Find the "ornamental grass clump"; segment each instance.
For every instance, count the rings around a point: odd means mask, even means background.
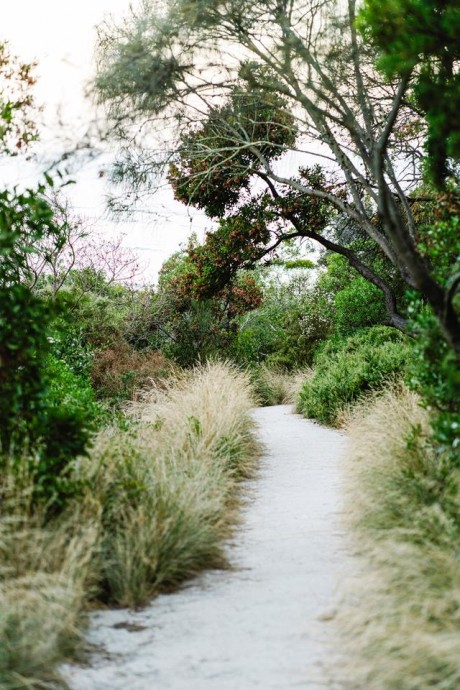
[[[78,509],[51,524],[45,524],[41,516],[28,513],[19,504],[13,512],[9,504],[9,514],[0,519],[0,687],[5,690],[40,689],[61,687],[54,665],[74,652],[80,640],[81,612],[94,584],[92,571],[99,530],[98,524]]]
[[[311,377],[312,371],[307,368],[294,371],[286,371],[281,368],[266,365],[262,365],[250,372],[252,383],[258,403],[263,406],[269,406],[295,403],[305,381]]]
[[[360,578],[359,597],[352,593],[350,607],[345,609],[342,619],[345,664],[340,670],[341,680],[345,677],[353,690],[421,690],[434,687],[446,690],[458,690],[460,682],[460,470],[451,451],[438,445],[432,436],[429,413],[421,407],[419,397],[401,384],[395,384],[371,402],[356,407],[348,427],[350,441],[348,462],[349,494],[348,509],[362,555],[364,576]]]
[[[101,596],[108,601],[123,605],[140,605],[160,591],[168,590],[205,568],[225,566],[223,544],[235,522],[239,493],[237,489],[240,478],[251,476],[254,467],[256,453],[250,409],[253,404],[250,386],[246,376],[226,364],[209,364],[171,382],[166,390],[144,391],[143,401],[130,406],[132,423],[128,431],[110,430],[99,436],[90,458],[83,466],[86,480],[102,509],[102,534],[97,569],[101,574]]]

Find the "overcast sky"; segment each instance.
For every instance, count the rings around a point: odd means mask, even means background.
[[[129,0],[15,0],[4,4],[1,13],[1,30],[0,39],[9,41],[12,51],[26,61],[38,61],[36,95],[37,101],[44,105],[43,118],[45,126],[42,135],[43,143],[53,147],[59,134],[56,123],[58,109],[66,131],[77,139],[85,130],[86,121],[93,115],[90,103],[84,98],[85,90],[94,70],[94,52],[96,37],[96,26],[109,15],[121,19],[129,10]],[[97,159],[87,166],[76,176],[77,185],[70,187],[72,201],[78,213],[85,216],[104,234],[125,234],[125,244],[136,250],[147,268],[146,274],[149,279],[154,279],[163,261],[194,231],[201,235],[208,223],[201,214],[187,211],[184,206],[173,200],[171,192],[165,190],[152,200],[149,214],[136,214],[136,222],[113,223],[105,213],[106,178],[99,178],[99,171],[110,162],[111,152],[107,156]],[[11,159],[0,165],[0,180],[32,185],[37,175],[36,165],[17,158],[13,163]]]

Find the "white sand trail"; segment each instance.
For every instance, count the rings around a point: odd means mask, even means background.
[[[160,596],[146,608],[137,612],[122,610],[96,612],[91,617],[87,640],[98,647],[87,667],[67,666],[63,671],[73,690],[285,690],[323,690],[329,687],[327,667],[331,657],[331,623],[328,615],[335,605],[341,576],[347,568],[346,544],[338,512],[340,504],[340,481],[339,464],[345,438],[337,432],[317,425],[291,413],[287,405],[260,409],[254,412],[261,440],[266,449],[257,478],[250,485],[242,523],[234,540],[228,547],[233,570],[207,572],[174,594]]]

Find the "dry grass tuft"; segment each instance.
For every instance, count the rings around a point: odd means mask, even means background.
[[[291,372],[276,368],[263,365],[253,373],[252,380],[258,403],[263,406],[269,406],[283,404],[295,404],[303,385],[307,379],[311,377],[313,373],[311,369],[303,369]]]
[[[348,421],[350,440],[348,475],[349,479],[349,509],[361,553],[365,561],[363,568],[366,574],[359,584],[359,594],[351,596],[351,604],[342,617],[346,662],[341,670],[341,677],[352,690],[427,690],[434,687],[446,690],[458,690],[460,684],[460,474],[449,456],[435,447],[430,441],[428,412],[420,407],[418,397],[402,385],[393,384],[384,394],[362,404]]]
[[[16,514],[2,519],[0,523],[0,687],[6,690],[18,690],[24,688],[56,688],[60,680],[54,670],[55,664],[74,650],[80,639],[79,631],[81,612],[91,586],[91,574],[92,560],[98,537],[98,526],[89,522],[83,524],[75,514],[49,527],[42,526],[39,516]]]

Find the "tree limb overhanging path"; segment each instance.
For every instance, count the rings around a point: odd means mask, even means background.
[[[242,522],[228,554],[233,570],[207,572],[176,593],[159,597],[145,609],[135,612],[123,610],[101,611],[92,615],[88,640],[97,646],[89,667],[66,666],[64,675],[74,690],[231,690],[287,690],[291,689],[322,690],[330,687],[328,667],[333,656],[333,624],[329,619],[337,598],[339,581],[347,565],[346,544],[339,513],[341,503],[339,463],[344,444],[343,435],[293,415],[286,405],[255,410],[261,440],[266,449],[256,480],[249,484],[249,495]]]

